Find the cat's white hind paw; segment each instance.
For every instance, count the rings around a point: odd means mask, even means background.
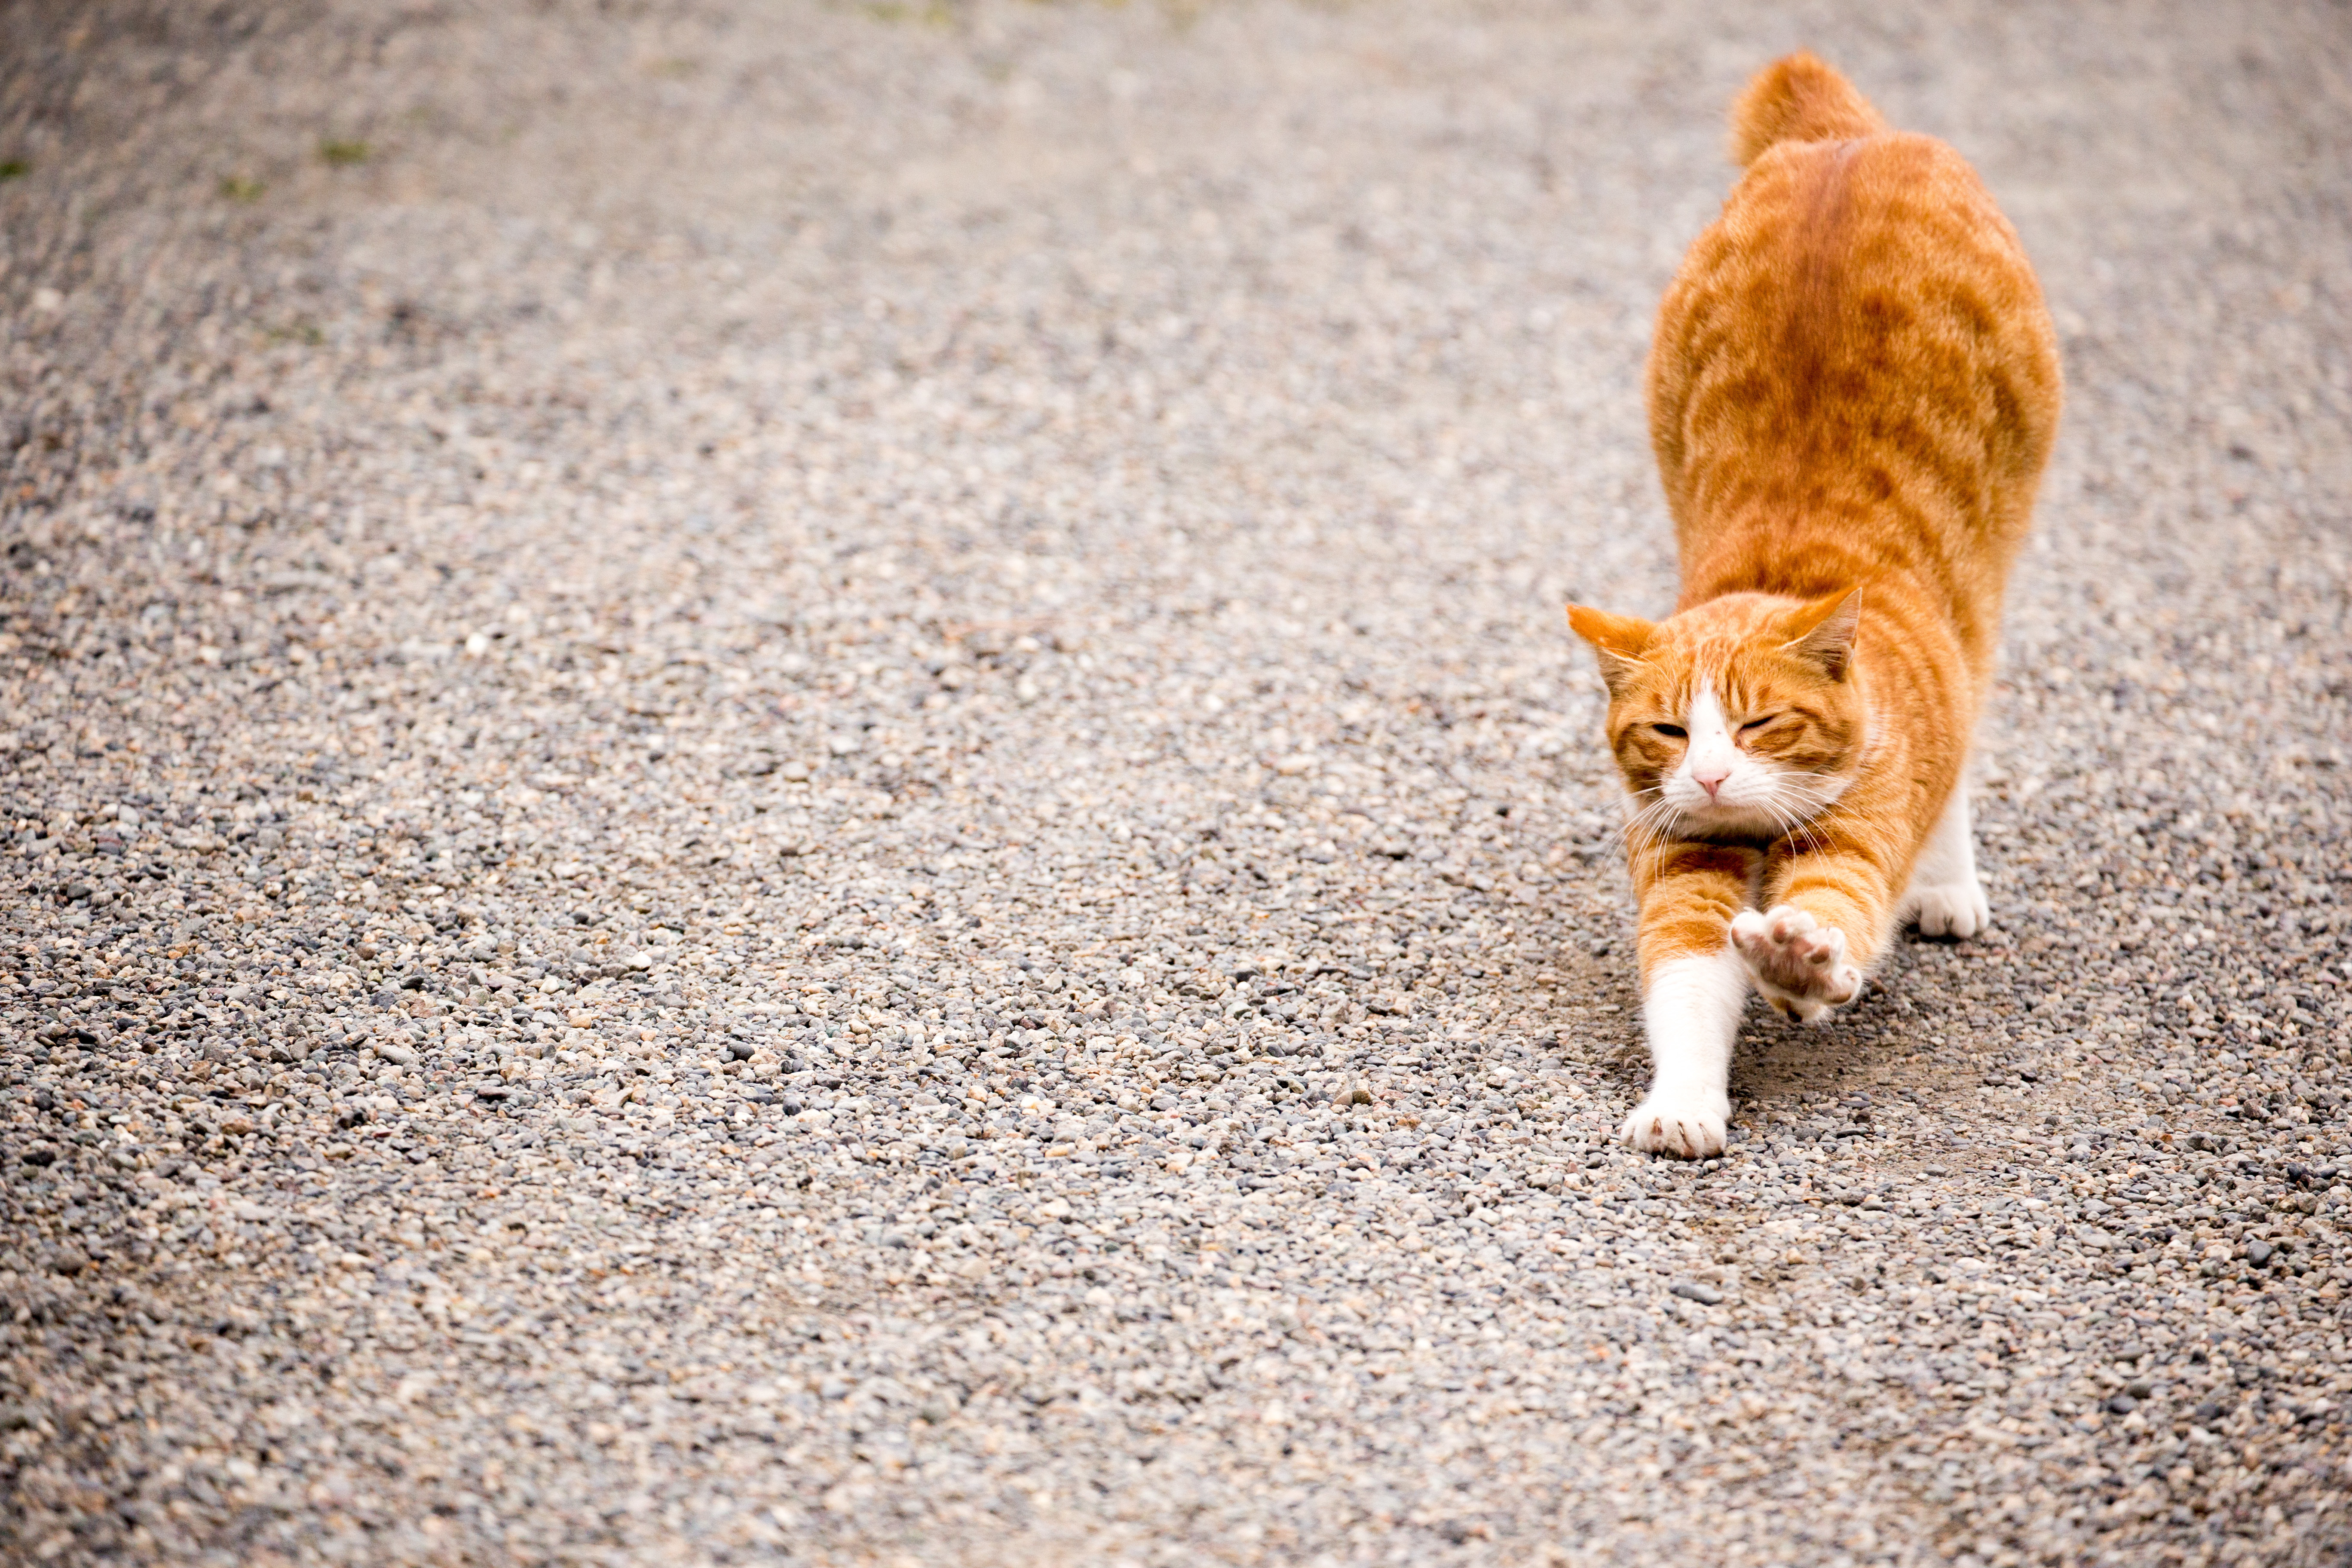
[[[1694,1159],[1708,1158],[1721,1153],[1726,1147],[1728,1110],[1727,1098],[1660,1092],[1654,1090],[1629,1116],[1621,1131],[1621,1140],[1635,1151]]]
[[[1731,921],[1730,943],[1745,961],[1759,992],[1780,1013],[1810,1022],[1853,998],[1861,989],[1860,969],[1845,962],[1846,940],[1842,931],[1821,924],[1802,910],[1784,903],[1765,913],[1744,910]]]
[[[1981,886],[1972,878],[1964,882],[1914,889],[1913,899],[1914,911],[1918,931],[1924,936],[1973,937],[1990,928],[1990,908]]]

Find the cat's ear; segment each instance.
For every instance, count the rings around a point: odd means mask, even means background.
[[[1653,623],[1634,617],[1619,616],[1572,604],[1566,608],[1570,628],[1595,649],[1602,679],[1613,696],[1643,662],[1641,656],[1656,630]]]
[[[1790,635],[1783,648],[1816,666],[1831,680],[1843,681],[1851,667],[1863,597],[1859,589],[1815,600],[1792,614],[1783,625]]]

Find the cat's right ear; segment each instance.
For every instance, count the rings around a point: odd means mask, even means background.
[[[1572,630],[1594,648],[1602,678],[1613,697],[1643,662],[1642,656],[1656,629],[1653,623],[1634,617],[1613,615],[1580,605],[1569,605],[1566,612]]]
[[[1783,647],[1815,664],[1832,681],[1843,681],[1852,664],[1863,595],[1858,589],[1844,593],[1819,599],[1795,612],[1786,626],[1792,637]]]

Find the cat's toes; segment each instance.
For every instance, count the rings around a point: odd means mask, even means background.
[[[1691,1159],[1708,1158],[1721,1153],[1726,1147],[1728,1105],[1724,1097],[1681,1096],[1653,1091],[1629,1116],[1621,1131],[1622,1142],[1636,1151]]]
[[[1782,904],[1765,913],[1744,910],[1730,922],[1730,942],[1748,967],[1759,992],[1781,1014],[1810,1021],[1853,999],[1861,987],[1860,969],[1845,962],[1846,940],[1842,931],[1818,923],[1806,910]]]
[[[1923,936],[1974,937],[1990,928],[1990,908],[1981,886],[1972,878],[1966,882],[1922,888],[1914,894],[1917,929]]]

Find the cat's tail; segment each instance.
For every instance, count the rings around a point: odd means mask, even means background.
[[[1890,129],[1885,120],[1844,77],[1810,52],[1800,51],[1780,59],[1756,75],[1734,104],[1729,114],[1731,156],[1744,169],[1775,144],[1786,141],[1839,140],[1868,136]]]

